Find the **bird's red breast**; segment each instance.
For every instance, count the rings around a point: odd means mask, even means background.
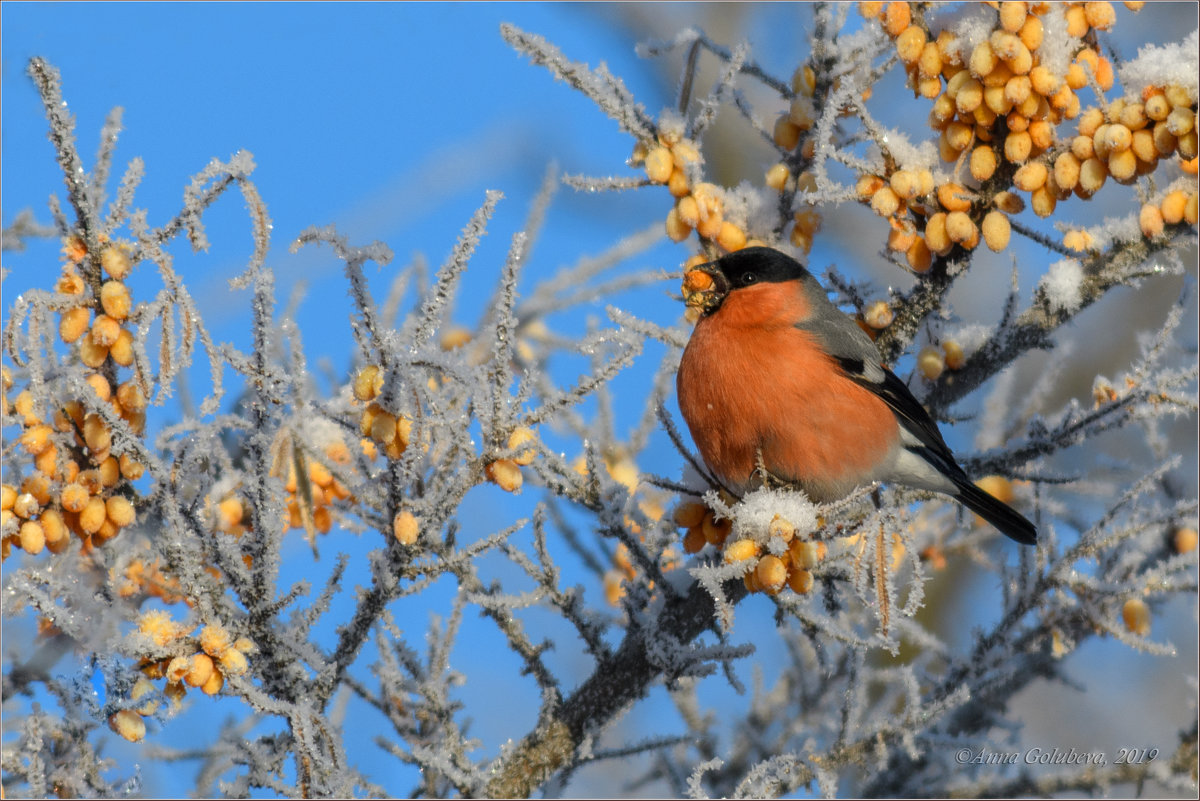
[[[677,378],[678,402],[704,461],[730,489],[741,492],[750,487],[759,449],[765,466],[774,477],[799,484],[812,500],[822,502],[840,498],[873,479],[876,468],[899,444],[899,428],[894,414],[878,396],[843,375],[839,366],[817,346],[811,333],[795,326],[806,319],[810,310],[800,281],[758,284],[730,294],[718,310],[699,321],[684,352]],[[856,443],[859,447],[847,449],[844,443]]]

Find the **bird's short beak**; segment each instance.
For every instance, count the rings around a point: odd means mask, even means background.
[[[691,309],[696,309],[702,316],[714,312],[721,304],[729,292],[731,285],[720,269],[713,263],[707,263],[688,271],[684,276],[682,290],[686,305]]]

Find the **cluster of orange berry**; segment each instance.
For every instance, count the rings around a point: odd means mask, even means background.
[[[161,559],[148,560],[140,558],[135,558],[129,562],[118,576],[112,572],[117,594],[123,598],[130,598],[139,594],[160,599],[163,603],[172,604],[187,601],[178,578],[162,571]]]
[[[1152,617],[1149,605],[1140,598],[1134,597],[1126,600],[1122,607],[1122,618],[1126,628],[1130,632],[1141,637],[1146,637],[1150,634]],[[1197,549],[1198,537],[1197,530],[1191,526],[1176,526],[1171,533],[1171,545],[1178,554],[1185,554]]]
[[[667,493],[646,487],[642,482],[636,463],[625,446],[618,444],[606,450],[603,455],[603,465],[610,478],[627,489],[632,497],[636,495],[639,510],[652,521],[660,521],[665,511]],[[637,576],[637,567],[633,562],[626,546],[620,542],[613,553],[613,567],[606,572],[603,578],[604,591],[608,604],[616,606],[625,594],[624,583],[634,581]],[[660,554],[659,566],[662,571],[669,571],[681,566],[680,555],[674,548],[667,548]],[[644,541],[645,532],[636,520],[626,514],[623,519],[624,528]],[[572,468],[577,474],[586,476],[588,472],[586,459],[581,455],[572,463]],[[648,585],[653,588],[653,581]]]
[[[226,676],[240,676],[249,669],[247,655],[257,650],[252,641],[244,637],[234,640],[222,625],[206,625],[195,639],[188,636],[195,627],[175,622],[166,611],[152,610],[142,614],[138,621],[138,631],[147,637],[159,648],[167,648],[187,654],[163,659],[145,658],[138,664],[143,676],[136,682],[131,692],[131,700],[137,701],[157,691],[152,681],[166,679],[162,692],[176,707],[181,703],[188,687],[198,688],[206,695],[216,695],[222,690]],[[109,718],[110,728],[128,741],[137,742],[144,738],[146,730],[143,718],[155,714],[158,706],[157,700],[151,699],[136,707],[118,711]]]
[[[329,467],[317,460],[309,460],[307,467],[307,478],[311,495],[311,511],[313,527],[323,535],[331,530],[333,521],[332,506],[339,501],[353,501],[353,496],[345,485],[334,477]],[[288,494],[287,504],[288,518],[285,525],[285,530],[304,527],[302,505],[307,502],[300,497],[295,467],[289,468],[285,489]],[[352,458],[349,448],[342,441],[333,441],[325,446],[324,454],[331,464],[348,467]]]
[[[810,65],[804,64],[797,68],[793,74],[791,84],[794,95],[788,110],[776,119],[773,132],[773,142],[785,151],[794,151],[799,147],[801,158],[811,160],[815,153],[815,139],[805,136],[816,123],[813,99],[816,85],[816,74]],[[804,193],[815,193],[817,189],[815,177],[809,171],[803,171],[794,177],[787,163],[779,162],[770,167],[765,173],[765,185],[778,192],[797,191]],[[795,211],[789,237],[791,244],[806,253],[811,251],[814,236],[820,229],[822,216],[814,209],[808,208]],[[864,98],[870,94],[868,89],[864,94]]]
[[[606,601],[613,606],[617,606],[625,595],[625,583],[635,581],[638,571],[630,556],[629,551],[624,543],[619,543],[613,555],[614,567],[605,573],[603,582]],[[666,548],[659,558],[659,567],[664,573],[681,567],[681,554],[673,548]],[[638,528],[627,518],[625,522],[636,532]],[[651,580],[648,585],[652,591],[655,586]]]
[[[665,221],[667,235],[675,242],[682,242],[695,230],[702,239],[714,244],[726,251],[736,251],[756,242],[748,242],[746,230],[725,218],[725,192],[713,183],[696,182],[688,175],[690,165],[699,163],[700,155],[695,143],[673,130],[673,126],[663,125],[657,141],[636,143],[630,164],[642,165],[651,183],[665,184],[676,201]]]
[[[718,519],[704,503],[687,501],[676,508],[673,519],[677,526],[686,529],[683,544],[686,554],[698,553],[708,545],[712,545],[722,552],[725,564],[742,563],[745,567],[743,578],[746,588],[753,593],[778,594],[785,586],[799,594],[808,594],[814,586],[813,571],[825,557],[827,550],[825,543],[797,536],[796,526],[777,514],[769,524],[765,533],[765,541],[747,537],[731,540],[732,520]],[[767,544],[777,540],[783,547],[769,548]]]
[[[399,459],[407,449],[411,439],[412,423],[411,419],[405,415],[394,415],[383,408],[375,399],[383,389],[384,377],[382,370],[377,365],[368,365],[359,371],[353,382],[353,393],[356,399],[368,403],[360,417],[360,430],[364,437],[368,437],[375,445],[382,447],[386,456],[391,459]]]
[[[1109,30],[1116,21],[1115,9],[1107,1],[1065,4],[1013,2],[992,3],[997,17],[991,35],[968,49],[948,30],[934,34],[914,18],[912,3],[898,2],[860,2],[861,14],[878,21],[889,35],[917,93],[934,101],[929,123],[939,134],[941,159],[967,166],[979,189],[970,189],[955,180],[936,186],[929,170],[892,169],[887,175],[863,175],[857,187],[860,198],[891,223],[890,249],[904,253],[909,266],[918,273],[929,269],[932,255],[945,255],[956,245],[972,250],[982,241],[995,252],[1006,248],[1012,231],[1007,215],[1022,212],[1026,202],[1009,187],[1029,194],[1029,205],[1037,216],[1046,217],[1073,192],[1085,200],[1101,188],[1108,177],[1125,184],[1155,169],[1161,159],[1178,153],[1184,172],[1196,173],[1196,101],[1179,87],[1149,88],[1140,97],[1106,102],[1103,93],[1113,88],[1113,64],[1084,41],[1063,73],[1052,66],[1060,42],[1043,51],[1047,15],[1063,15],[1066,35],[1085,40],[1091,30]],[[1143,209],[1143,230],[1151,237],[1159,234],[1167,214]],[[1103,108],[1082,108],[1078,91],[1093,87]],[[1057,125],[1078,118],[1078,135],[1066,142],[1058,135]],[[1173,221],[1187,218],[1187,196],[1168,203]],[[1068,247],[1083,242],[1077,232],[1071,232]],[[1135,11],[1141,4],[1125,3]]]
[[[3,557],[7,557],[14,545],[34,555],[46,549],[58,554],[69,545],[71,532],[83,541],[85,549],[104,544],[136,520],[135,508],[123,488],[144,474],[144,466],[130,453],[114,451],[113,432],[100,413],[90,412],[80,398],[55,399],[56,409],[43,409],[29,388],[22,391],[9,404],[8,395],[14,384],[6,367],[3,372],[5,426],[17,421],[24,429],[17,442],[31,456],[33,469],[18,486],[3,484],[0,516]],[[67,263],[56,287],[58,292],[79,301],[61,312],[59,334],[64,343],[75,344],[80,360],[94,371],[85,380],[98,403],[105,403],[139,435],[144,429],[147,397],[135,379],[119,383],[113,378],[116,366],[127,367],[133,364],[133,335],[124,325],[132,309],[132,298],[124,281],[132,269],[127,245],[107,244],[98,259],[108,278],[94,294],[77,268],[88,254],[79,237],[69,238],[64,249]]]

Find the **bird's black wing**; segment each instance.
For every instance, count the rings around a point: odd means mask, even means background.
[[[847,376],[879,397],[896,413],[898,420],[905,430],[922,443],[918,449],[910,446],[910,450],[920,450],[920,455],[949,475],[966,479],[965,473],[957,463],[934,421],[908,388],[895,374],[880,365],[875,365],[882,374],[881,380],[859,360],[837,359],[840,365]]]
[[[933,420],[901,380],[881,365],[880,355],[874,343],[855,321],[829,302],[819,284],[811,275],[805,277],[806,295],[813,306],[809,317],[796,326],[816,338],[819,346],[837,362],[846,376],[878,396],[895,412],[901,424],[924,448],[923,456],[933,463],[965,478]]]

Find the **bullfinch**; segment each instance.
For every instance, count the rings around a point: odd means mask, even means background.
[[[815,278],[793,258],[768,247],[749,247],[696,268],[701,274],[687,301],[702,312],[684,352],[677,376],[678,404],[705,464],[727,488],[741,495],[759,481],[797,487],[816,503],[842,499],[858,487],[881,481],[948,494],[1020,544],[1036,543],[1036,527],[1017,511],[976,486],[956,462],[933,420],[903,382],[885,367],[871,338],[849,317],[837,309]]]

